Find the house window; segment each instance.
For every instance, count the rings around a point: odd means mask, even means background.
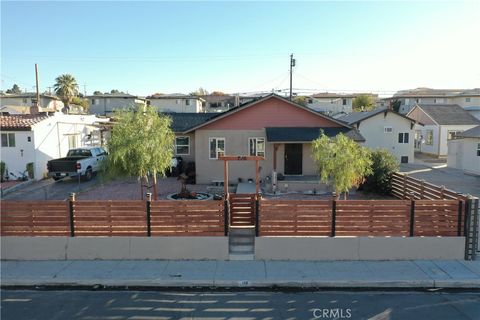
[[[225,154],[225,138],[209,138],[209,149],[210,147],[209,158],[212,159],[218,159],[218,157],[226,155]]]
[[[347,105],[347,99],[343,98],[345,99],[342,99],[342,105]]]
[[[471,102],[471,98],[469,97],[467,98],[465,98],[465,102]]]
[[[409,98],[406,98],[405,101],[405,105],[408,105],[410,103]]]
[[[479,156],[480,158],[480,143],[478,143],[477,146],[477,156]]]
[[[27,99],[25,98],[23,98],[22,101],[25,105],[27,103]]]
[[[187,136],[184,136],[180,137],[176,137],[175,144],[176,155],[189,155],[190,153],[190,143],[189,145],[190,138]]]
[[[180,104],[180,100],[178,99],[176,99],[176,104]]]
[[[399,133],[398,138],[398,143],[409,143],[409,133],[405,132],[407,133]]]
[[[76,138],[76,136],[74,135],[69,135],[68,137],[68,141],[69,149],[73,149],[77,147]]]
[[[185,103],[188,107],[190,105],[190,101],[191,100],[187,99],[186,98]]]
[[[15,133],[2,133],[1,136],[1,146],[4,147],[15,147]]]
[[[308,104],[313,104],[313,99],[308,99]]]
[[[426,139],[425,144],[428,145],[433,145],[433,130],[426,130]]]
[[[265,155],[265,139],[263,138],[249,138],[249,155],[252,156],[260,156],[264,157]]]
[[[450,130],[448,131],[447,132],[447,140],[452,140],[459,139],[458,134],[459,134],[463,131],[454,130]]]
[[[391,133],[393,132],[393,128],[390,126],[385,126],[384,129],[384,133]]]

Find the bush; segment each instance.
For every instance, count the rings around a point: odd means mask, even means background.
[[[5,162],[1,161],[0,164],[1,183],[2,181],[3,183],[5,176],[6,166]]]
[[[27,169],[29,179],[33,179],[34,177],[34,165],[33,167],[34,163],[32,161],[31,163],[27,163],[26,167],[26,171]]]
[[[365,192],[372,192],[385,195],[390,194],[392,189],[391,182],[393,173],[398,171],[399,169],[398,161],[395,156],[391,154],[388,150],[384,149],[375,149],[371,154],[373,163],[372,168],[373,173],[367,177],[362,187]]]

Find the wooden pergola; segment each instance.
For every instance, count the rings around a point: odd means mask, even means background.
[[[224,188],[225,196],[228,197],[228,162],[231,161],[255,161],[255,168],[256,168],[255,172],[256,194],[257,195],[259,194],[260,188],[260,183],[259,185],[260,177],[260,168],[259,161],[265,160],[265,158],[260,156],[230,156],[227,155],[223,156],[219,156],[218,159],[224,161]]]

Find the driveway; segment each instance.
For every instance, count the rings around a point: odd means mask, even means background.
[[[401,164],[400,168],[400,172],[408,173],[409,176],[419,179],[422,179],[426,181],[440,186],[443,185],[448,189],[458,192],[475,196],[480,198],[480,176],[465,175],[462,170],[447,167],[446,163],[439,162],[437,163],[428,163],[421,161],[416,161],[415,163]]]

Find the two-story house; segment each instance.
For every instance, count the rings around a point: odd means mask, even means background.
[[[131,108],[136,107],[140,105],[145,105],[145,100],[133,95],[122,93],[105,93],[107,94],[92,95],[86,96],[89,102],[89,113],[92,114],[104,116],[110,116],[114,110],[119,110]]]
[[[33,92],[28,93],[10,94],[0,94],[0,110],[2,113],[17,114],[30,114],[30,107],[37,107],[37,95]],[[40,94],[40,100],[38,106],[40,112],[50,112],[61,111],[64,106],[63,102],[57,97],[53,95],[44,94]]]
[[[147,97],[147,104],[155,108],[159,112],[180,112],[195,113],[206,112],[203,105],[205,100],[198,96],[193,95],[175,94],[156,94]]]

